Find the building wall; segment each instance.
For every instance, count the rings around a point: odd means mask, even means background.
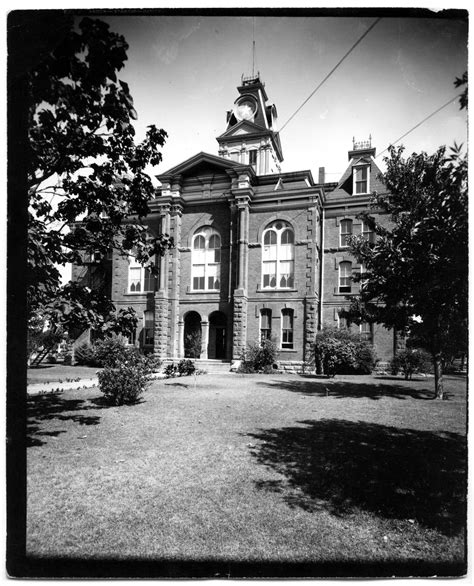
[[[324,225],[323,286],[323,305],[321,309],[321,320],[322,326],[339,327],[338,313],[349,306],[348,293],[339,293],[339,263],[345,261],[352,262],[353,273],[360,272],[361,266],[349,253],[347,247],[340,247],[340,224],[343,219],[351,219],[353,223],[353,236],[361,235],[362,223],[356,216],[367,208],[367,204],[358,202],[349,202],[349,205],[331,208],[327,207]],[[376,354],[381,362],[387,362],[393,357],[394,349],[394,336],[392,330],[388,330],[379,324],[373,324],[373,343]],[[388,225],[389,221],[386,216],[375,213],[371,215],[382,225]],[[351,294],[357,294],[360,289],[360,283],[352,283]],[[352,325],[351,330],[356,332],[360,331],[358,326]]]

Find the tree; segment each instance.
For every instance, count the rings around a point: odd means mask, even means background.
[[[355,279],[363,282],[359,297],[351,302],[349,313],[351,319],[363,319],[383,324],[409,334],[431,353],[435,376],[435,396],[443,398],[443,360],[451,350],[455,339],[461,346],[467,338],[468,296],[468,229],[467,156],[461,154],[461,148],[456,145],[447,153],[446,147],[441,147],[432,155],[414,153],[406,159],[402,158],[403,147],[390,147],[390,156],[385,158],[387,170],[382,177],[388,192],[383,194],[374,193],[372,206],[390,215],[391,225],[385,228],[366,213],[360,216],[373,227],[377,236],[376,243],[370,243],[359,237],[350,239],[350,251],[363,266],[365,271]]]
[[[27,73],[29,129],[28,178],[29,212],[28,225],[28,314],[46,313],[51,322],[69,329],[91,327],[104,331],[128,332],[136,326],[136,317],[132,309],[117,312],[105,295],[74,282],[62,287],[58,267],[67,263],[84,264],[89,254],[104,258],[113,249],[124,255],[132,255],[156,272],[154,259],[173,244],[167,234],[151,234],[145,223],[154,189],[146,167],[160,163],[162,156],[158,149],[165,143],[166,131],[148,125],[145,140],[135,145],[135,132],[132,122],[137,117],[128,85],[116,77],[126,61],[128,46],[123,37],[110,31],[107,23],[85,17],[77,26],[71,17],[62,18],[59,37],[32,64]]]

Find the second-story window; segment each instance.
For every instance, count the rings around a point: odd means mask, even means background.
[[[263,288],[294,288],[294,233],[292,228],[287,222],[281,221],[275,221],[268,225],[263,234],[262,275],[262,284]]]
[[[129,264],[129,281],[128,292],[133,293],[152,292],[156,290],[157,277],[152,272],[149,268],[141,266],[136,259],[132,257]]]
[[[349,261],[344,261],[339,264],[339,293],[351,293],[352,273],[352,263]]]
[[[376,242],[375,241],[375,233],[369,223],[365,221],[362,221],[362,235],[363,239],[370,243]]]
[[[192,264],[192,290],[197,291],[220,291],[221,240],[219,234],[213,227],[207,226],[197,230],[193,237]]]
[[[340,221],[340,247],[348,247],[348,238],[352,237],[353,224],[352,220],[348,219],[344,219]]]

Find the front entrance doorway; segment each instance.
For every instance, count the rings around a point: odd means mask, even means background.
[[[200,314],[194,311],[189,311],[184,318],[184,356],[187,358],[192,358],[196,359],[200,358],[201,354],[202,335],[201,328],[201,318]]]
[[[208,358],[211,359],[226,359],[226,342],[227,344],[226,328],[227,322],[225,314],[219,311],[217,311],[210,314],[209,319],[209,335]]]

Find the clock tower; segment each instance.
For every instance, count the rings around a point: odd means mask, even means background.
[[[219,145],[219,156],[230,159],[245,165],[251,165],[257,175],[263,175],[281,172],[281,164],[283,157],[279,135],[277,129],[277,110],[273,104],[268,104],[268,99],[264,85],[258,75],[250,77],[242,77],[241,84],[237,89],[240,94],[235,101],[232,110],[227,112],[227,130],[217,138]]]

